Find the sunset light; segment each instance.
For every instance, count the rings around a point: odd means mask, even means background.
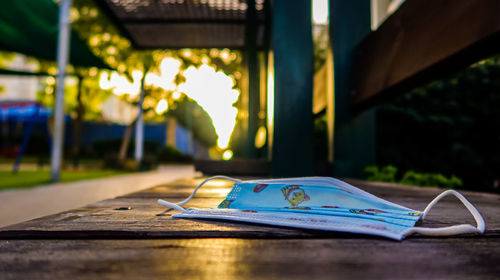
[[[161,61],[158,73],[152,72],[147,73],[145,79],[145,85],[166,90],[172,92],[172,98],[175,100],[179,99],[182,93],[194,100],[206,111],[211,118],[218,138],[217,144],[219,148],[224,149],[228,147],[229,142],[231,135],[236,123],[237,110],[233,105],[238,99],[240,92],[236,89],[232,89],[235,85],[235,81],[230,77],[221,71],[217,71],[205,63],[198,68],[190,67],[182,73],[187,80],[183,83],[176,85],[175,80],[176,75],[179,74],[182,61],[168,56]],[[138,96],[140,89],[140,83],[143,73],[135,70],[132,74],[132,83],[122,74],[113,71],[110,76],[106,71],[101,74],[99,84],[102,89],[111,90],[117,96],[128,94],[132,97]],[[168,101],[162,98],[155,107],[156,114],[162,114],[168,110]]]
[[[216,72],[214,68],[205,64],[197,68],[191,66],[183,73],[186,78],[186,82],[179,85],[179,91],[184,93],[198,103],[209,115],[212,119],[218,137],[218,147],[223,149],[227,147],[233,130],[236,123],[236,118],[238,111],[233,105],[238,99],[239,91],[234,88],[234,80],[230,77],[220,71]]]

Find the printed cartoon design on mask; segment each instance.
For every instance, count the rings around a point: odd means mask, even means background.
[[[258,211],[252,210],[240,210],[240,212],[253,213],[258,213]]]
[[[381,225],[369,224],[364,224],[366,225],[362,225],[362,227],[370,228],[378,230],[388,230],[386,226]]]
[[[418,212],[411,212],[407,214],[410,216],[419,216],[422,214]]]
[[[369,212],[377,214],[378,213],[388,213],[388,212],[376,209],[365,209],[365,211],[369,211]]]
[[[349,211],[352,213],[359,214],[370,215],[374,215],[378,213],[388,213],[385,211],[374,209],[350,209]]]
[[[302,210],[311,210],[311,208],[309,207],[284,207],[287,209]]]
[[[311,199],[309,197],[302,188],[301,190],[299,185],[289,185],[281,189],[286,201],[287,200],[290,203],[291,207],[295,208],[296,206],[304,201],[307,201]]]
[[[219,204],[218,208],[228,208],[229,206],[234,200],[225,200],[223,201]]]
[[[366,211],[362,209],[351,209],[349,210],[351,213],[360,214],[369,215],[373,215],[375,214]]]
[[[269,184],[259,184],[255,186],[253,190],[254,193],[258,193],[264,190],[268,185]]]

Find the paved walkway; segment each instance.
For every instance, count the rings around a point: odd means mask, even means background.
[[[167,166],[161,166],[158,170],[99,179],[79,181],[78,182],[50,184],[28,189],[0,191],[0,227],[56,213],[67,210],[81,207],[91,203],[152,187],[156,185],[163,184],[184,177],[195,176],[194,166],[185,165],[169,165]]]

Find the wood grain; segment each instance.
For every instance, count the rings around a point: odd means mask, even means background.
[[[321,237],[358,238],[358,235],[319,231],[315,231],[242,223],[227,222],[214,220],[201,220],[175,219],[170,216],[177,211],[165,211],[164,207],[156,203],[158,198],[174,201],[180,201],[187,197],[202,179],[185,179],[116,198],[95,203],[79,209],[71,210],[10,226],[0,229],[0,239],[24,239],[28,238],[45,239],[97,238],[102,239],[125,238],[136,239],[159,238],[199,238],[217,237],[250,238],[316,238]],[[443,189],[429,188],[422,188],[384,183],[372,183],[350,179],[350,183],[380,197],[413,209],[422,210]],[[426,226],[440,226],[461,223],[474,223],[473,218],[457,199],[450,197],[442,200],[429,215],[425,222]],[[484,216],[488,229],[485,237],[500,237],[500,195],[466,192],[465,194]],[[194,199],[186,206],[201,208],[216,207],[231,189],[231,183],[219,182],[209,183],[198,191]],[[115,210],[128,207],[132,210]]]
[[[0,241],[0,278],[5,279],[157,279],[371,279],[497,279],[500,274],[500,244],[498,239],[457,238],[437,239],[411,239],[400,242],[366,238],[350,239],[291,239],[281,240],[210,238],[206,239],[134,240],[18,240]]]
[[[355,62],[353,66],[352,95],[355,107],[365,108],[394,94],[402,93],[412,88],[453,73],[474,62],[498,53],[500,46],[500,1],[492,0],[409,0],[404,3],[395,14],[390,17],[374,32],[367,37],[357,48]]]
[[[250,279],[427,279],[498,279],[500,269],[500,195],[463,192],[484,216],[488,229],[486,235],[439,238],[412,236],[401,242],[371,236],[266,226],[218,221],[173,219],[171,211],[167,212],[155,202],[158,197],[174,201],[184,199],[203,178],[191,178],[89,205],[85,207],[25,222],[0,229],[0,279],[162,279]],[[374,183],[356,180],[347,180],[352,184],[388,200],[416,209],[423,209],[429,201],[443,190],[434,188],[422,188],[385,183]],[[457,200],[445,198],[430,214],[427,225],[434,226],[473,222],[472,218]],[[211,207],[217,205],[231,188],[230,183],[213,182],[201,189],[187,207]],[[114,210],[124,207],[132,210]]]

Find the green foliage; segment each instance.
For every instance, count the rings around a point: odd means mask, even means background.
[[[175,147],[171,146],[165,146],[160,152],[158,156],[158,161],[163,162],[190,162],[194,159],[189,155],[182,154],[180,150]]]
[[[13,61],[15,57],[15,53],[10,52],[0,51],[0,68],[6,68],[6,67],[8,63],[9,62]],[[5,90],[5,86],[1,85],[0,86],[0,94],[4,92]]]
[[[418,173],[412,170],[409,170],[404,174],[402,179],[400,182],[401,184],[423,186],[434,186],[444,188],[456,188],[460,187],[464,184],[461,179],[453,175],[449,178],[448,178],[441,174],[431,173]]]
[[[211,147],[215,145],[217,141],[217,135],[210,116],[199,106],[197,102],[184,96],[178,101],[176,101],[168,112],[168,115],[176,118],[181,125],[193,132],[193,136],[208,147]]]
[[[17,173],[14,173],[10,170],[0,170],[0,186],[0,190],[9,189],[27,188],[51,183],[50,176],[50,170],[22,170]],[[61,182],[70,182],[82,180],[86,180],[106,177],[125,174],[123,171],[103,170],[63,170],[61,173]]]
[[[364,172],[368,175],[367,178],[368,181],[394,182],[396,182],[396,175],[398,170],[395,166],[389,165],[383,167],[379,169],[379,167],[374,165],[373,166],[369,166],[365,167]]]
[[[230,75],[235,81],[237,89],[241,76],[241,52],[227,49],[191,49],[169,50],[134,50],[128,40],[120,34],[118,30],[99,8],[94,0],[74,0],[70,15],[72,23],[72,27],[82,39],[86,41],[93,53],[114,69],[130,78],[133,71],[137,70],[154,72],[158,73],[160,63],[164,57],[171,57],[182,60],[181,71],[174,79],[177,86],[186,80],[181,72],[192,66],[198,67],[203,64],[207,64]],[[194,101],[186,97],[179,99],[172,97],[174,91],[146,86],[144,105],[144,119],[152,121],[163,121],[166,115],[175,115],[181,124],[193,131],[194,138],[207,145],[211,146],[215,145],[217,138],[215,130],[207,113]],[[82,84],[75,82],[77,78],[69,78],[65,87],[65,112],[69,113],[76,123],[85,120],[99,121],[103,119],[102,105],[113,93],[109,90],[102,90],[99,85],[99,80],[102,73],[107,71],[93,68],[85,69],[68,66],[68,75],[82,77]],[[53,107],[54,101],[55,86],[53,78],[49,78],[43,83],[41,88],[37,93],[37,100],[47,107]],[[40,66],[39,72],[46,72],[52,75],[56,74],[56,63],[52,61],[37,60]],[[166,114],[159,115],[154,110],[161,99],[167,100],[168,106],[173,111]],[[134,106],[137,102],[137,96],[125,94],[118,97]],[[12,55],[0,53],[0,65]],[[189,113],[185,110],[194,110]],[[240,103],[236,105],[241,107]]]
[[[419,173],[413,170],[409,170],[404,173],[401,180],[397,179],[398,168],[392,165],[388,165],[380,168],[375,165],[365,167],[364,171],[367,175],[367,181],[372,181],[398,183],[407,185],[411,185],[429,187],[454,188],[458,188],[463,186],[462,180],[454,175],[447,177],[445,175],[436,173]]]
[[[0,68],[6,68],[7,64],[15,59],[16,54],[12,52],[0,51]]]
[[[394,164],[402,170],[417,170],[430,173],[457,174],[463,181],[464,187],[487,191],[499,191],[500,173],[500,126],[500,58],[496,57],[481,62],[457,73],[452,77],[431,83],[400,96],[378,108],[377,115],[377,153],[378,165]]]

